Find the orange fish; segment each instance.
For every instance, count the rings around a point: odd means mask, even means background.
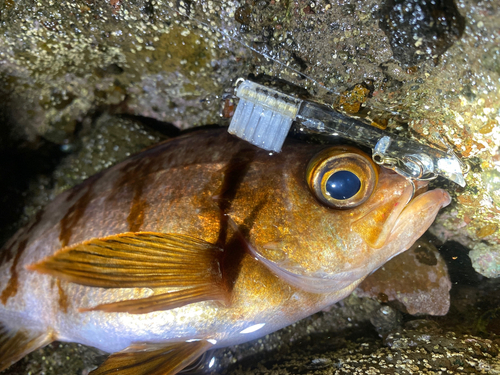
[[[347,296],[370,273],[412,245],[432,223],[439,209],[451,202],[448,193],[440,189],[425,192],[424,183],[414,185],[399,175],[375,165],[367,155],[353,147],[310,144],[289,140],[281,153],[273,155],[228,135],[223,129],[195,133],[160,144],[90,178],[80,185],[60,195],[25,228],[19,231],[0,252],[0,369],[4,369],[30,352],[55,340],[77,342],[113,353],[93,374],[176,374],[209,349],[241,343],[272,332],[320,310]]]

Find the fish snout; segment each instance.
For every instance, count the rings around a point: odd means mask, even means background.
[[[417,198],[428,193],[428,181],[407,180],[391,170],[381,169],[379,182],[373,195],[365,205],[364,211],[352,224],[351,228],[360,235],[368,246],[375,249],[379,249],[385,246],[403,212],[411,206],[413,212],[417,207],[412,204]],[[428,202],[433,202],[441,208],[445,205],[447,193],[443,191],[438,193],[434,193],[429,196],[433,198]]]
[[[392,237],[403,230],[402,228],[409,228],[408,223],[414,223],[415,226],[420,227],[426,226],[422,233],[431,225],[440,209],[449,205],[451,201],[451,197],[447,191],[442,189],[434,189],[420,194],[413,199],[403,211],[397,220],[392,231],[391,237]]]

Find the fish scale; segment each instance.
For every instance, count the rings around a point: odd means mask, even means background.
[[[165,142],[132,157],[60,195],[25,228],[20,230],[1,250],[0,279],[0,369],[4,369],[30,352],[55,340],[76,342],[113,353],[94,374],[120,373],[153,374],[157,372],[173,374],[190,364],[207,349],[242,343],[272,332],[320,310],[345,297],[370,273],[398,253],[410,247],[431,224],[440,207],[449,204],[449,195],[439,188],[411,198],[411,184],[399,175],[373,164],[369,157],[353,147],[316,145],[289,140],[280,154],[272,155],[232,136],[221,129],[196,132]],[[364,186],[371,181],[373,190],[362,204],[346,210],[327,206],[319,200],[308,181],[309,165],[327,151],[340,160],[352,155],[370,167],[374,175],[358,175]],[[136,262],[152,265],[163,255],[158,272],[144,272]],[[344,168],[354,167],[344,161]],[[99,262],[89,261],[98,255]]]

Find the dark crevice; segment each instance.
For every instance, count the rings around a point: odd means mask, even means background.
[[[8,109],[3,106],[0,110],[0,181],[3,181],[0,185],[0,247],[10,237],[20,224],[27,193],[30,185],[39,175],[52,175],[53,171],[65,154],[61,150],[60,146],[44,139],[38,138],[33,141],[27,140],[16,134],[15,122],[7,115]]]

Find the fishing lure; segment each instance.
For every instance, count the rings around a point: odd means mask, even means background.
[[[331,136],[337,136],[354,141],[359,144],[370,147],[373,151],[372,157],[374,162],[380,165],[393,170],[404,177],[413,180],[430,180],[440,176],[452,181],[463,187],[465,183],[462,161],[452,152],[448,152],[396,136],[313,102],[302,100],[248,80],[241,79],[237,82],[236,95],[240,99],[229,128],[229,132],[259,147],[270,151],[279,152],[293,121],[309,131]]]
[[[388,133],[326,107],[309,101],[302,100],[248,80],[240,79],[236,82],[235,94],[240,100],[230,125],[229,132],[263,149],[279,153],[293,121],[296,121],[302,131],[345,138],[372,149],[372,157],[375,163],[390,169],[410,180],[431,180],[441,176],[463,187],[465,183],[464,175],[468,170],[467,166],[460,160],[450,148],[445,151]],[[334,88],[323,85],[310,75],[300,72],[266,49],[263,43],[259,49],[252,41],[253,34],[245,35],[237,30],[234,19],[236,3],[221,2],[220,4],[188,1],[181,1],[175,4],[171,3],[167,4],[172,10],[203,27],[217,32],[223,37],[233,40],[256,53],[303,77],[313,85],[336,95],[340,95]]]

